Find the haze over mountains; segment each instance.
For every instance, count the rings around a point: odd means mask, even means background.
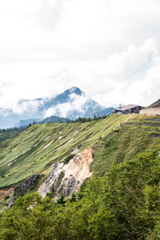
[[[90,98],[83,92],[77,87],[73,87],[54,97],[52,98],[38,98],[31,100],[20,100],[17,105],[17,107],[14,111],[11,109],[6,109],[0,108],[0,128],[18,127],[22,125],[26,125],[34,121],[38,122],[43,120],[51,116],[56,116],[60,118],[65,118],[73,120],[79,117],[94,117],[94,115],[98,116],[109,115],[112,113],[113,108],[106,108],[96,102]]]

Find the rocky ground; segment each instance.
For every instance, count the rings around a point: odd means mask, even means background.
[[[52,188],[54,188],[54,191],[57,197],[62,193],[66,196],[64,197],[68,197],[74,192],[78,192],[80,188],[80,187],[86,178],[90,177],[92,174],[89,167],[93,160],[92,155],[93,150],[91,146],[90,148],[84,150],[73,157],[67,164],[61,163],[56,163],[50,175],[44,183],[42,183],[38,190],[38,191],[44,198],[47,192],[51,192]]]

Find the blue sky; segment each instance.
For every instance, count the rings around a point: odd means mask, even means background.
[[[39,97],[50,97],[62,92],[66,89],[76,85],[89,96],[103,105],[107,107],[117,105],[121,103],[127,104],[131,103],[140,104],[146,106],[160,98],[160,0],[50,0],[0,0],[0,107],[11,108],[16,111],[17,103],[18,99],[31,99]]]

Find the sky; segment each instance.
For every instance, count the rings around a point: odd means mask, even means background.
[[[26,0],[0,0],[0,108],[9,108],[16,109],[17,103],[20,99],[31,99],[43,97],[53,97],[67,89],[73,86],[77,86],[90,97],[107,108],[121,104],[138,104],[143,106],[147,106],[160,98],[160,0]]]

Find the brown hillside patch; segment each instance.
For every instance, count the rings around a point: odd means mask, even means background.
[[[11,188],[7,190],[0,189],[0,201],[1,201],[8,195],[12,192],[13,192],[13,188]]]

